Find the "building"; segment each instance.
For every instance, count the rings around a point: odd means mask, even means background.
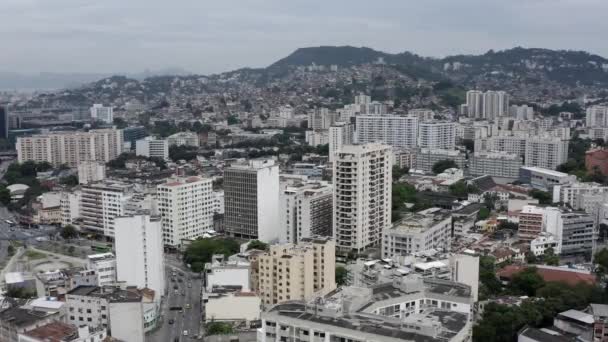
[[[519,182],[526,184],[530,184],[533,188],[544,191],[553,191],[554,187],[567,185],[576,182],[576,176],[575,176],[545,168],[524,166],[520,168],[519,175]]]
[[[225,322],[238,325],[242,324],[246,327],[251,327],[254,322],[257,323],[260,319],[261,298],[253,292],[233,292],[231,293],[216,293],[206,294],[205,313],[205,323],[220,322]],[[238,310],[233,309],[238,307]]]
[[[509,109],[509,115],[514,118],[518,120],[533,120],[534,116],[534,108],[526,105],[521,105],[519,106],[515,105],[511,105]]]
[[[0,106],[0,139],[3,139],[8,140],[9,124],[9,115],[8,110],[5,106]]]
[[[509,96],[506,92],[502,91],[486,91],[483,96],[483,117],[487,119],[492,120],[499,117],[508,115],[509,111]]]
[[[608,187],[598,183],[588,182],[580,182],[576,181],[576,178],[572,177],[570,182],[564,182],[561,184],[553,186],[553,203],[562,203],[568,205],[574,209],[583,209],[587,212],[592,212],[591,208],[585,202],[590,200],[594,197],[599,197],[599,202],[604,203],[604,197],[608,192]],[[596,206],[592,203],[590,203],[591,207]]]
[[[374,143],[362,145],[345,145],[336,155],[333,172],[334,200],[333,235],[336,241],[336,245],[340,252],[347,253],[351,251],[360,252],[369,246],[378,245],[381,241],[383,231],[390,227],[391,221],[392,162],[392,149],[388,146]]]
[[[80,208],[81,198],[82,193],[79,189],[74,191],[68,192],[69,191],[62,192],[60,201],[61,213],[61,224],[64,226],[73,224],[75,220],[81,216],[81,212]]]
[[[396,255],[407,255],[432,249],[440,251],[449,251],[451,244],[452,216],[448,213],[438,208],[432,208],[411,214],[394,223],[390,229],[386,229],[383,234],[382,245],[382,258],[391,258]]]
[[[436,162],[447,160],[452,160],[455,162],[459,169],[464,169],[465,161],[465,154],[460,151],[456,150],[430,149],[417,149],[416,151],[415,164],[414,169],[423,171],[428,173],[432,172],[432,169]]]
[[[59,311],[51,311],[35,309],[18,306],[14,306],[0,311],[0,341],[7,342],[19,342],[19,335],[35,329],[58,320],[60,321],[64,319],[63,314]]]
[[[593,127],[608,127],[608,106],[592,106],[586,109],[586,127],[592,128]]]
[[[82,161],[78,166],[78,180],[80,184],[87,184],[102,181],[106,178],[106,167],[104,163],[99,161]]]
[[[471,339],[473,320],[471,314],[473,305],[470,288],[466,285],[444,280],[409,277],[398,281],[373,286],[369,288],[355,287],[345,287],[324,296],[319,296],[310,301],[293,301],[272,306],[262,313],[262,325],[258,331],[258,342],[285,341],[291,336],[302,336],[303,339],[331,341],[388,342],[421,341],[465,342]]]
[[[456,125],[454,122],[442,121],[427,121],[419,123],[418,134],[418,147],[432,149],[441,149],[452,150],[455,148],[456,138]]]
[[[291,244],[271,245],[269,251],[258,256],[258,274],[259,278],[258,289],[263,305],[267,306],[286,301],[297,300],[309,300],[316,294],[326,294],[336,289],[335,276],[335,242],[328,237],[303,238],[299,244]]]
[[[344,122],[337,122],[330,127],[328,131],[329,156],[329,160],[332,161],[336,152],[340,150],[344,145],[349,145],[353,143],[354,137],[354,127],[352,124]]]
[[[116,273],[116,259],[113,253],[101,253],[100,254],[88,255],[87,258],[87,269],[94,271],[97,279],[95,285],[100,286],[106,286],[113,285],[117,282]]]
[[[483,111],[483,92],[476,90],[469,90],[466,94],[466,113],[462,113],[471,118],[484,118]]]
[[[128,127],[123,129],[124,142],[130,144],[129,149],[133,150],[136,146],[136,141],[145,138],[147,135],[146,128],[142,126],[131,126],[133,127]]]
[[[305,140],[308,145],[312,146],[316,146],[329,144],[329,135],[328,130],[307,130],[305,133]]]
[[[505,152],[476,152],[469,158],[469,166],[468,170],[470,175],[477,176],[489,175],[493,177],[516,179],[519,177],[520,168],[522,167],[522,159],[518,155]]]
[[[519,214],[519,219],[518,236],[520,240],[529,241],[533,240],[539,236],[543,230],[543,221],[545,213],[544,208],[536,207],[537,206],[525,205]]]
[[[101,104],[95,104],[90,108],[91,118],[92,120],[97,121],[101,121],[108,124],[112,124],[114,119],[113,114],[113,108],[111,107],[106,107]]]
[[[560,243],[554,235],[545,232],[541,232],[537,237],[530,241],[530,252],[537,256],[542,256],[550,247],[554,252],[554,254],[561,254],[560,247]]]
[[[325,182],[305,181],[303,182],[297,181],[291,183],[281,190],[279,204],[280,202],[280,225],[281,229],[279,242],[284,243],[298,243],[302,238],[306,238],[314,236],[331,236],[333,232],[332,228],[333,220],[333,187]]]
[[[151,158],[159,158],[165,160],[169,160],[169,143],[165,140],[148,137],[140,140],[136,140],[136,155]]]
[[[91,130],[87,132],[54,132],[29,136],[18,137],[16,143],[16,148],[18,156],[18,160],[21,164],[26,161],[45,162],[50,162],[55,168],[64,164],[70,167],[77,167],[81,162],[88,161],[98,161],[106,163],[116,158],[122,153],[123,143],[123,135],[122,130],[110,129],[101,129],[99,130]]]
[[[191,177],[187,178],[175,179],[170,180],[166,183],[157,186],[157,203],[158,209],[162,222],[163,240],[165,245],[176,247],[182,246],[183,240],[193,240],[203,235],[205,231],[213,230],[214,198],[212,187],[212,181],[210,178]]]
[[[165,292],[165,272],[163,238],[163,232],[160,218],[147,215],[135,215],[130,217],[118,217],[115,222],[116,226],[115,237],[116,269],[116,277],[118,281],[141,288],[151,289],[161,297]]]
[[[273,160],[257,159],[250,160],[245,164],[234,164],[224,170],[225,227],[226,233],[232,236],[259,240],[267,242],[277,240],[280,233],[279,222],[280,218],[279,207],[279,166],[275,164]]]
[[[598,234],[594,217],[584,212],[578,212],[562,209],[557,224],[548,224],[546,230],[557,237],[559,244],[559,248],[561,255],[568,256],[576,255],[581,256],[587,255],[592,256]]]
[[[553,170],[557,168],[557,166],[566,162],[568,158],[568,140],[563,140],[560,138],[552,137],[548,138],[538,137],[530,137],[526,139],[526,147],[524,161],[525,165],[545,168]]]
[[[124,341],[143,342],[145,338],[142,296],[137,290],[124,290],[119,288],[90,286],[80,286],[68,292],[65,296],[65,303],[68,308],[67,319],[67,323],[80,326],[85,325],[94,329],[101,328],[107,329],[109,333],[113,338]]]
[[[58,321],[54,321],[52,322],[29,331],[19,334],[18,339],[19,342],[104,342],[107,337],[107,333],[106,329],[93,329],[85,325],[78,327],[75,325],[65,323]]]
[[[586,152],[585,157],[585,165],[587,172],[591,173],[595,172],[599,172],[604,176],[608,175],[608,149],[600,148],[595,148],[597,149],[592,149]]]
[[[133,192],[133,186],[116,182],[109,182],[105,182],[93,183],[82,186],[80,200],[80,217],[82,218],[81,229],[102,234],[107,237],[114,237],[114,218],[125,215],[125,207]]]
[[[170,136],[166,139],[170,147],[171,146],[182,146],[199,147],[199,138],[197,134],[193,132],[180,132]]]
[[[205,263],[205,292],[210,293],[217,292],[224,289],[233,289],[239,292],[243,292],[247,293],[253,290],[251,285],[251,265],[249,262],[238,260],[225,260],[224,255],[213,255],[211,263]]]
[[[418,118],[415,116],[404,116],[388,114],[386,115],[356,115],[356,140],[358,144],[375,143],[382,143],[393,147],[408,148],[413,148],[417,146],[418,128]]]
[[[308,114],[308,128],[312,130],[326,130],[335,122],[336,116],[334,113],[330,113],[327,108],[316,108]]]

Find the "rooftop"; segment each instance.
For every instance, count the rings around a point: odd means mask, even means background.
[[[565,173],[553,170],[538,167],[524,166],[523,166],[519,169],[525,169],[534,172],[544,173],[545,174],[557,177],[568,177],[571,176]]]
[[[576,285],[580,283],[595,284],[597,280],[595,275],[591,274],[590,272],[567,268],[561,267],[551,267],[536,265],[537,273],[547,282],[562,282],[572,286]],[[527,266],[512,265],[508,265],[496,272],[496,273],[499,278],[511,279],[516,274],[524,270]]]
[[[0,321],[7,322],[18,327],[32,324],[46,317],[54,314],[56,312],[49,312],[26,309],[19,307],[13,307],[0,312]]]
[[[84,296],[97,297],[104,298],[111,302],[117,303],[118,302],[141,302],[143,296],[137,291],[123,290],[119,288],[107,287],[102,288],[97,286],[79,286],[68,292],[67,295]]]
[[[49,342],[58,342],[69,341],[78,336],[78,329],[73,325],[57,321],[55,321],[42,326],[24,333],[26,336],[38,339],[42,341]]]
[[[442,210],[438,208],[431,208],[422,211],[410,214],[393,224],[390,230],[393,231],[408,233],[412,233],[423,232],[431,228],[437,224],[451,217],[451,214],[447,211]]]
[[[556,333],[550,333],[547,331],[536,329],[537,328],[526,327],[519,334],[529,338],[533,341],[544,342],[572,342],[576,340],[569,338],[563,336]]]

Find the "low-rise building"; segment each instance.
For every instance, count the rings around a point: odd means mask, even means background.
[[[165,140],[148,137],[140,140],[136,140],[136,155],[150,158],[152,157],[159,158],[165,160],[169,160],[169,143]]]
[[[469,173],[473,176],[489,175],[493,177],[497,177],[511,179],[517,179],[519,176],[519,171],[523,164],[522,163],[521,157],[515,154],[504,152],[476,152],[469,160]]]
[[[207,323],[214,322],[227,322],[235,324],[243,324],[248,327],[259,321],[260,317],[261,300],[259,296],[251,292],[235,292],[231,293],[212,293],[206,294],[205,313],[205,320]]]
[[[97,277],[97,283],[93,285],[102,286],[112,285],[116,283],[116,259],[113,253],[101,253],[87,256],[87,269],[94,271]]]
[[[570,184],[576,182],[576,176],[571,175],[561,172],[538,167],[525,166],[520,168],[518,181],[525,184],[530,184],[533,188],[544,191],[553,191],[554,186]]]
[[[199,138],[197,134],[193,132],[180,132],[170,136],[166,139],[170,147],[171,146],[182,146],[199,147]]]
[[[237,288],[243,292],[250,292],[250,262],[239,260],[225,260],[223,255],[213,255],[212,262],[205,264],[205,292],[213,292],[219,288]]]
[[[52,322],[29,331],[19,334],[18,342],[102,342],[106,340],[107,334],[106,328],[94,329],[86,325],[78,327],[75,325],[65,323],[58,321],[54,321]]]

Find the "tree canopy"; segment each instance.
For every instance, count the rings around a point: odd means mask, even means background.
[[[451,160],[447,159],[445,160],[441,160],[435,163],[432,167],[432,172],[436,174],[439,174],[450,168],[458,168],[458,166],[454,160]]]
[[[239,252],[240,245],[236,240],[228,238],[204,238],[193,241],[186,249],[183,259],[185,263],[191,265],[191,269],[195,272],[199,272],[203,271],[205,263],[210,262],[213,255],[216,254],[222,254],[226,257]]]

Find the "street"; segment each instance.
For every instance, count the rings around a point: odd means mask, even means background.
[[[168,254],[166,261],[167,295],[164,300],[161,312],[162,320],[159,328],[146,337],[146,341],[161,342],[187,341],[192,340],[202,331],[201,326],[201,292],[202,280],[199,278],[194,278],[197,274],[186,271],[184,267],[174,258]],[[172,275],[175,270],[176,273],[175,282],[171,281]],[[182,308],[182,312],[170,308]],[[187,304],[191,305],[189,309],[185,308]],[[188,332],[188,336],[184,336],[184,331]],[[169,324],[169,320],[173,320],[173,324]],[[188,283],[191,283],[191,287],[188,287]]]

